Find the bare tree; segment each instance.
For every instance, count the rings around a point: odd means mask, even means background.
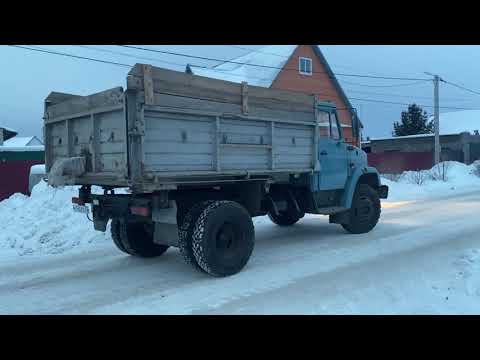
[[[444,182],[448,181],[448,175],[451,163],[449,161],[445,161],[436,165],[431,169],[430,174],[432,180],[439,181],[444,181]]]
[[[404,174],[405,177],[408,182],[418,185],[423,185],[428,178],[429,177],[428,172],[421,170],[419,171],[410,171]]]

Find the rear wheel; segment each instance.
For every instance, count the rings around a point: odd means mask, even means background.
[[[123,218],[121,219],[113,219],[111,227],[112,234],[112,238],[116,246],[122,251],[133,256],[146,258],[157,257],[163,254],[170,246],[160,245],[153,242],[153,225],[151,224],[139,222],[131,222]]]
[[[373,188],[366,184],[359,184],[355,192],[352,203],[352,207],[349,211],[350,222],[346,224],[342,224],[343,228],[349,232],[355,234],[360,234],[370,232],[376,225],[380,217],[381,209],[380,199],[377,192]]]
[[[290,210],[285,210],[287,211],[279,211],[279,212],[278,216],[272,213],[268,213],[268,215],[271,221],[276,224],[280,226],[289,226],[293,225],[298,222],[301,218],[303,218],[305,214],[304,213],[298,214]]]
[[[191,265],[195,268],[199,270],[204,271],[198,264],[193,252],[192,245],[192,240],[195,224],[203,210],[214,201],[211,201],[207,201],[195,204],[183,217],[183,220],[181,224],[179,224],[179,250],[185,261],[187,263]]]
[[[119,250],[125,253],[129,254],[123,245],[122,242],[120,238],[120,221],[117,219],[112,219],[111,224],[111,236],[113,240],[114,243]]]
[[[241,271],[248,261],[253,251],[254,245],[254,229],[252,220],[247,210],[238,203],[230,201],[213,201],[201,211],[193,229],[192,244],[193,253],[198,264],[204,271],[213,276],[221,277],[233,275]]]

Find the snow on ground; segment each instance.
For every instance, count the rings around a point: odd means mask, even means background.
[[[389,186],[389,197],[385,202],[409,201],[458,195],[480,187],[480,177],[474,173],[477,165],[480,166],[480,162],[469,165],[457,162],[450,161],[441,163],[430,170],[418,172],[407,171],[403,173],[397,181],[393,181],[383,177],[381,180],[383,184]],[[439,176],[443,174],[444,172],[446,176],[446,181],[431,179],[432,174]],[[417,182],[423,180],[423,182],[420,186]]]
[[[264,217],[255,218],[256,246],[250,262],[240,274],[224,279],[215,279],[194,270],[182,261],[177,249],[171,249],[159,259],[138,259],[127,256],[114,248],[108,228],[106,233],[96,232],[85,215],[72,212],[71,197],[78,194],[77,187],[51,188],[43,181],[34,187],[31,198],[18,193],[0,203],[0,217],[2,224],[0,235],[0,313],[170,313],[177,314],[200,313],[267,313],[274,314],[355,313],[372,314],[395,313],[465,313],[480,313],[480,244],[478,240],[479,225],[475,215],[480,209],[480,178],[473,174],[474,167],[450,162],[446,182],[426,179],[423,185],[412,184],[415,174],[406,173],[397,181],[381,180],[390,187],[390,197],[384,202],[381,221],[371,233],[360,235],[347,234],[337,225],[328,224],[328,217],[308,215],[292,228],[280,228]]]
[[[1,257],[13,254],[21,255],[44,254],[57,254],[77,248],[111,240],[109,226],[106,233],[94,231],[92,224],[84,214],[76,213],[72,210],[71,198],[78,195],[78,186],[67,186],[63,188],[52,188],[42,181],[33,188],[31,197],[20,194],[15,194],[8,199],[0,202],[0,217],[2,221],[2,231],[0,235],[0,241]],[[395,206],[403,201],[409,201],[460,194],[480,187],[480,177],[473,174],[474,165],[469,166],[455,162],[448,162],[447,181],[437,181],[428,179],[429,172],[425,172],[425,183],[419,186],[411,181],[415,175],[410,172],[404,173],[397,182],[382,178],[382,183],[390,187],[389,197],[384,203],[384,207]],[[253,220],[256,226],[271,222],[265,217],[260,217]],[[94,187],[93,191],[101,194],[101,189]]]
[[[36,254],[58,254],[75,248],[87,244],[109,240],[110,235],[94,231],[92,224],[85,215],[73,212],[71,204],[71,198],[78,195],[77,187],[66,187],[62,189],[55,189],[48,186],[46,182],[42,181],[33,188],[31,197],[18,193],[5,200],[0,202],[0,217],[2,221],[2,230],[0,236],[0,250],[4,255],[15,254],[21,255]]]

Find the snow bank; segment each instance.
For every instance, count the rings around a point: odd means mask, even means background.
[[[0,202],[0,215],[2,230],[0,234],[0,251],[4,254],[12,252],[22,255],[42,253],[55,254],[90,244],[111,240],[109,228],[106,233],[97,232],[84,214],[72,212],[71,198],[78,195],[78,186],[68,186],[56,189],[48,186],[43,180],[33,188],[31,198],[21,194],[15,194],[8,199]],[[469,166],[455,162],[448,162],[447,181],[436,181],[428,178],[422,186],[412,183],[408,172],[404,173],[397,182],[382,178],[382,182],[390,187],[390,193],[387,202],[404,201],[452,195],[477,189],[480,191],[480,177],[474,175],[475,165]],[[267,220],[265,218],[255,218],[255,224],[259,225]],[[102,189],[95,187],[91,190],[95,193],[101,193]],[[116,193],[125,193],[127,189],[122,189]]]
[[[431,169],[419,172],[408,171],[403,173],[397,181],[392,181],[382,176],[381,182],[389,187],[389,198],[385,201],[407,201],[421,199],[440,197],[451,195],[459,194],[471,191],[480,190],[480,178],[475,173],[475,169],[476,163],[469,165],[453,161],[449,161],[438,164]],[[432,175],[436,175],[437,178],[443,174],[445,168],[446,181],[432,179]],[[423,180],[422,184],[417,183],[418,180]]]
[[[91,222],[87,219],[86,215],[73,212],[71,204],[71,198],[78,195],[78,186],[72,186],[56,189],[48,186],[46,182],[42,181],[33,188],[31,197],[16,193],[6,200],[0,202],[0,216],[2,229],[0,233],[0,249],[3,253],[14,252],[23,255],[41,253],[55,254],[64,252],[83,245],[110,240],[109,229],[105,234],[94,230]]]

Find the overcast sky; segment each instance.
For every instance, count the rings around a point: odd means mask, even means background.
[[[0,45],[0,124],[17,130],[22,136],[33,135],[42,136],[43,100],[52,91],[56,91],[86,95],[117,86],[124,86],[128,68],[53,55]],[[379,76],[425,78],[424,72],[437,73],[447,80],[480,92],[480,46],[379,46],[319,45],[335,73],[362,74]],[[412,81],[390,80],[337,76],[348,97],[366,100],[351,100],[365,126],[364,135],[372,137],[385,136],[391,134],[393,121],[399,120],[402,109],[406,109],[407,105],[376,103],[370,100],[422,104],[429,114],[433,114],[433,86],[431,82],[416,83]],[[103,46],[95,45],[91,47],[149,58],[154,65],[183,71],[186,63],[213,66],[214,62],[123,48],[116,46]],[[228,60],[249,52],[228,45],[154,46],[148,48],[185,53]],[[440,106],[447,107],[480,109],[480,95],[472,94],[442,83],[440,90]],[[150,61],[74,46],[35,46],[35,47],[127,64]],[[260,45],[241,45],[246,48],[261,49]],[[441,112],[458,110],[444,108]]]

